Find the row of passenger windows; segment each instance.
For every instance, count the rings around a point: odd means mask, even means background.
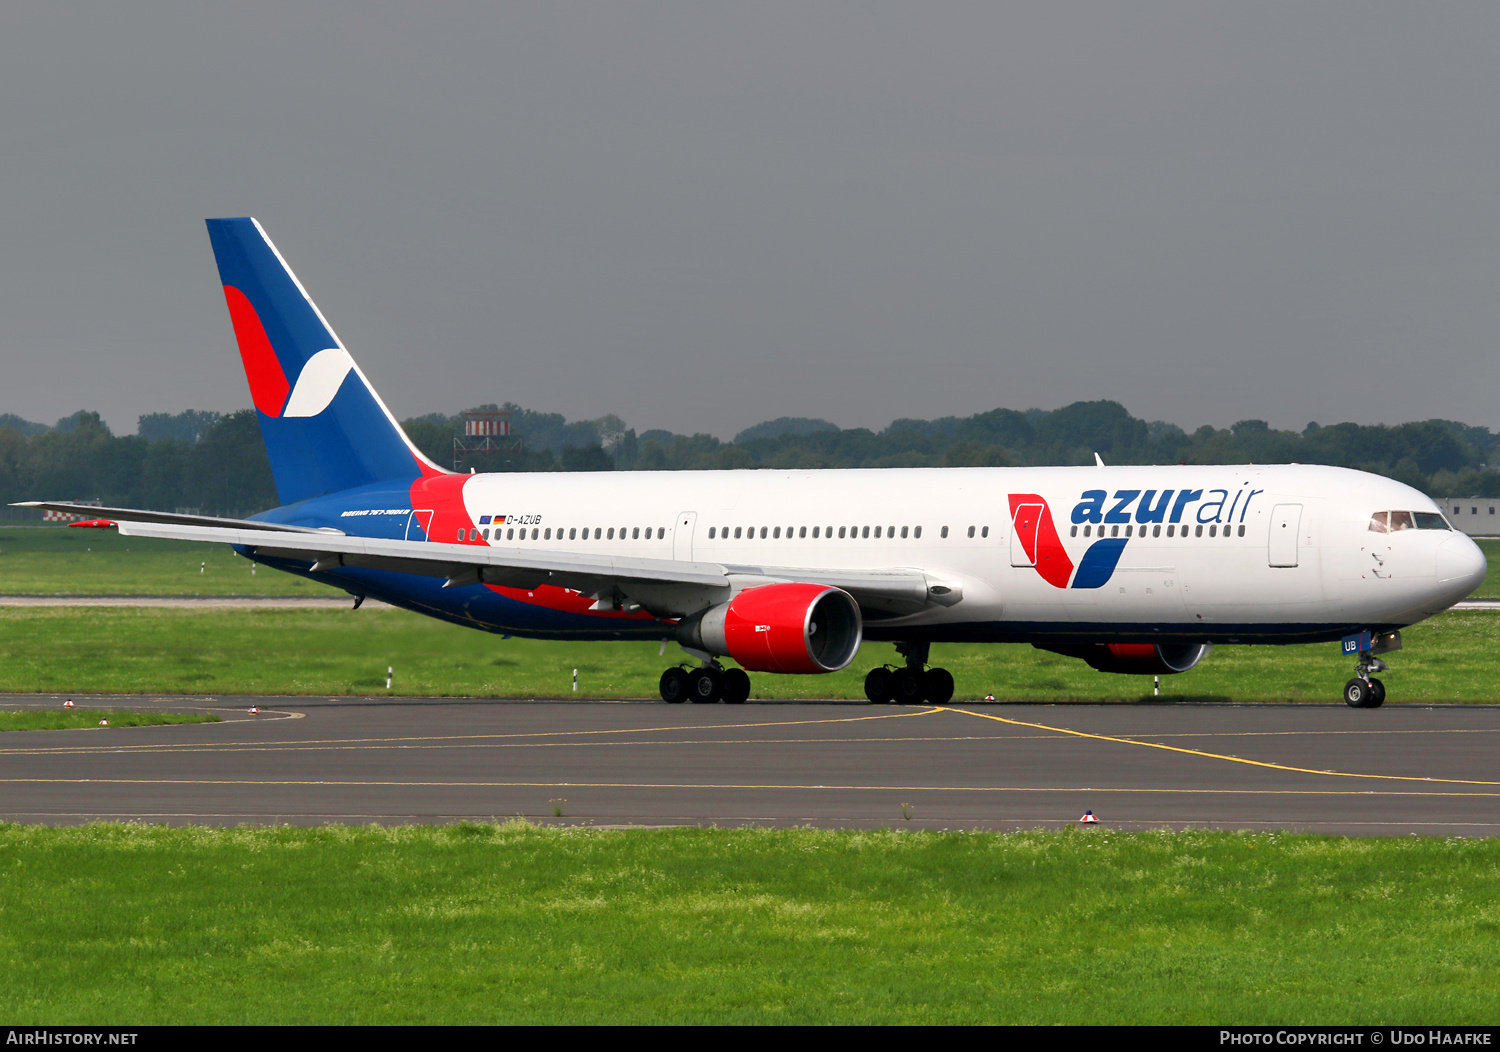
[[[897,526],[854,526],[850,527],[837,527],[837,538],[869,538],[873,535],[877,540],[883,536],[894,539],[898,536]],[[782,539],[783,527],[752,526],[732,528],[732,539],[754,539],[758,536],[762,539]],[[787,539],[803,539],[809,537],[809,527],[784,527],[784,534]],[[835,526],[819,527],[813,526],[810,535],[812,539],[835,538]],[[731,540],[731,527],[709,527],[708,539]],[[913,527],[903,526],[899,528],[900,538],[920,538],[923,534],[921,525]],[[942,536],[947,537],[947,528],[943,527]]]
[[[1383,512],[1373,514],[1369,527],[1370,532],[1392,533],[1410,529],[1451,530],[1450,524],[1438,513],[1396,511]],[[595,528],[569,528],[556,528],[556,540],[589,540],[591,529],[593,540],[632,539],[652,539],[654,528],[646,527],[643,538],[641,527]],[[898,529],[894,526],[837,527],[837,538],[869,539],[896,538]],[[732,528],[732,539],[754,539],[758,535],[760,539],[781,539],[783,527],[753,527]],[[491,539],[491,529],[460,528],[456,533],[459,542]],[[509,528],[503,532],[497,527],[493,532],[493,540],[527,540],[527,529]],[[531,528],[529,540],[553,540],[554,528]],[[835,526],[811,527],[811,538],[835,538]],[[708,539],[731,539],[731,527],[709,527]],[[784,527],[786,538],[809,538],[809,527]],[[922,526],[899,528],[899,538],[921,538]],[[989,527],[968,526],[966,536],[988,538]],[[665,527],[655,527],[655,539],[665,539]],[[1208,537],[1218,536],[1218,525],[1209,524]],[[1178,527],[1168,524],[1165,536],[1174,537]],[[1109,527],[1111,537],[1121,536],[1121,526]],[[1152,526],[1151,537],[1161,537],[1162,526]],[[1092,525],[1083,525],[1082,536],[1091,537]],[[1123,537],[1133,536],[1133,525],[1125,525]],[[1204,525],[1196,525],[1194,536],[1204,536]],[[941,538],[949,537],[949,526],[940,528]],[[1079,526],[1071,527],[1070,537],[1079,537]],[[1231,536],[1231,525],[1225,524],[1222,536]],[[1236,535],[1245,537],[1245,526],[1240,524]],[[1188,537],[1188,525],[1182,525],[1180,536]],[[1097,535],[1104,538],[1106,527],[1101,524]],[[1137,535],[1146,536],[1147,527],[1143,525]]]
[[[1166,537],[1178,535],[1185,537],[1189,536],[1189,527],[1185,524],[1180,527],[1180,535],[1177,526],[1170,524],[1166,526]],[[1220,535],[1218,524],[1208,524],[1207,535],[1213,537]],[[1111,538],[1122,536],[1120,525],[1109,526]],[[1151,537],[1161,537],[1163,529],[1159,524],[1151,527]],[[1230,524],[1224,524],[1222,534],[1226,538],[1234,535]],[[1195,526],[1194,536],[1203,537],[1206,529],[1202,524]],[[1123,537],[1132,537],[1133,525],[1125,525]],[[1237,536],[1244,537],[1246,533],[1245,524],[1238,525]],[[1133,535],[1147,537],[1147,527],[1143,524],[1140,530]],[[1087,525],[1082,527],[1084,537],[1091,536],[1091,526]],[[1070,536],[1077,537],[1079,533],[1079,527],[1075,525],[1071,529]],[[1106,537],[1106,527],[1101,524],[1097,536]]]
[[[1405,529],[1449,529],[1441,516],[1430,513],[1389,512],[1376,514],[1369,529],[1376,532],[1392,532]],[[653,528],[647,527],[642,538],[642,528],[596,528],[555,528],[556,540],[589,540],[591,530],[593,540],[623,540],[653,539]],[[817,527],[813,526],[810,535],[812,539],[863,539],[898,538],[898,526]],[[793,539],[809,538],[809,527],[753,527],[732,527],[732,539]],[[461,529],[456,533],[459,542],[491,539],[491,529]],[[493,532],[493,540],[528,540],[528,530],[509,528],[503,532],[497,527]],[[529,540],[554,540],[554,528],[531,528]],[[708,539],[731,540],[731,527],[709,527]],[[899,527],[899,538],[922,537],[922,526]],[[990,527],[968,526],[968,538],[988,538]],[[1123,536],[1147,536],[1147,527],[1142,525],[1137,535],[1132,525],[1125,525]],[[1111,526],[1109,536],[1122,537],[1120,525]],[[655,527],[655,539],[665,539],[665,527]],[[1210,523],[1207,536],[1218,536],[1219,526]],[[1151,527],[1151,537],[1162,537],[1162,526]],[[1083,525],[1082,537],[1092,536],[1092,525]],[[1178,528],[1168,524],[1165,536],[1174,537]],[[1378,526],[1382,516],[1390,516],[1390,526]],[[949,537],[949,527],[940,527],[940,538]],[[1195,536],[1204,536],[1204,525],[1195,527]],[[1079,526],[1071,527],[1070,537],[1079,537]],[[1231,536],[1231,525],[1223,526],[1223,537]],[[1183,524],[1179,535],[1187,537],[1189,527]],[[1105,537],[1106,526],[1100,525],[1097,536]],[[1244,524],[1238,526],[1238,536],[1245,536]],[[1437,520],[1436,526],[1424,520]],[[1412,521],[1413,513],[1416,518],[1415,528]]]
[[[615,540],[617,533],[616,528],[567,528],[565,538],[565,528],[556,528],[556,540],[590,540],[590,529],[594,540]],[[641,527],[628,528],[618,528],[618,537],[622,540],[652,539],[653,528],[647,527],[643,539]],[[487,528],[481,531],[474,529],[458,529],[458,542],[478,540],[482,534],[484,540],[491,540],[491,530]],[[528,531],[524,528],[519,530],[519,538],[515,528],[507,528],[502,539],[500,529],[496,528],[493,534],[494,540],[526,540]],[[529,540],[554,540],[554,530],[550,528],[531,528]],[[665,539],[665,527],[656,527],[654,531],[657,540]]]
[[[811,527],[811,538],[872,538],[897,538],[898,526],[818,527]],[[592,540],[632,539],[652,539],[654,528],[647,527],[642,538],[642,528],[592,528]],[[752,527],[732,528],[732,539],[754,539],[757,535],[762,539],[782,539],[783,527]],[[556,540],[589,540],[591,528],[555,528]],[[491,529],[460,528],[457,532],[457,542],[492,539]],[[493,533],[493,540],[528,540],[528,529],[495,529]],[[554,528],[531,528],[529,540],[554,540]],[[708,539],[731,539],[731,527],[709,527]],[[785,538],[808,538],[809,527],[784,527]],[[899,527],[899,538],[921,538],[923,527]],[[989,527],[968,526],[967,537],[989,537]],[[655,527],[655,539],[665,539],[665,527]],[[943,526],[940,531],[941,538],[949,537],[949,527]]]
[[[1448,530],[1452,529],[1440,513],[1397,511],[1382,511],[1374,513],[1370,522],[1369,531],[1379,533],[1392,533],[1413,529],[1436,530]]]
[[[708,533],[709,540],[750,539],[808,539],[873,539],[922,538],[923,527],[918,525],[911,527],[882,526],[772,527],[710,527]],[[988,537],[991,528],[968,526],[967,537]],[[950,528],[942,525],[939,537],[949,538]]]

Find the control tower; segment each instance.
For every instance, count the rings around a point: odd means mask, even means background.
[[[508,463],[523,452],[523,437],[512,432],[511,414],[504,410],[471,410],[464,413],[464,427],[462,435],[455,435],[453,449],[453,467],[458,471],[463,459],[494,458],[499,463]]]

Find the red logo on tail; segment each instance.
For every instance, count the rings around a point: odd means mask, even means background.
[[[255,406],[263,414],[273,417],[279,416],[285,404],[291,388],[257,312],[243,292],[234,286],[224,285],[224,292]]]

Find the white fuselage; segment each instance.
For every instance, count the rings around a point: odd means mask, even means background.
[[[1333,638],[1351,626],[1400,627],[1433,615],[1467,595],[1483,580],[1485,561],[1475,543],[1458,531],[1428,528],[1373,533],[1369,525],[1376,512],[1438,513],[1432,500],[1399,482],[1349,469],[1297,465],[1005,468],[496,474],[473,476],[463,485],[463,506],[493,546],[715,562],[775,577],[804,569],[915,569],[961,589],[962,601],[866,626],[871,637],[1059,638],[1073,625],[1080,639],[1111,630],[1121,638],[1198,638],[1229,642]],[[1046,507],[1063,555],[1045,578],[1017,507]],[[1091,549],[1103,537],[1116,561],[1101,569]]]

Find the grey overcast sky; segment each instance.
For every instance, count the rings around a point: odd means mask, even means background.
[[[202,219],[249,213],[259,218],[398,417],[506,400],[579,418],[617,412],[632,426],[723,435],[776,415],[813,416],[879,429],[891,420],[1116,398],[1137,415],[1193,426],[1259,416],[1280,427],[1447,417],[1500,428],[1500,295],[1500,4],[1343,2],[921,3],[194,3],[5,4],[0,13],[0,410],[49,423],[78,408],[97,409],[122,434],[145,412],[250,405]]]

